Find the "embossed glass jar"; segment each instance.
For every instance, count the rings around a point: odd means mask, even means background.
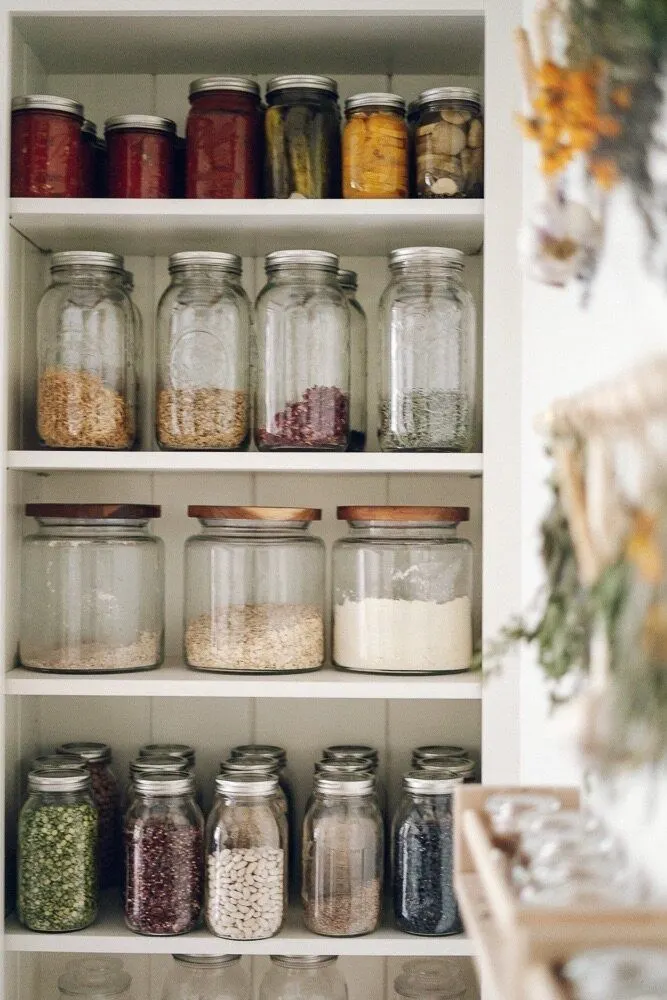
[[[59,998],[77,998],[77,1000],[131,1000],[131,976],[123,970],[122,960],[106,956],[95,956],[76,960],[70,964],[66,972],[59,977],[58,982]]]
[[[176,965],[168,971],[161,1000],[251,1000],[248,977],[241,966],[241,955],[172,955]]]

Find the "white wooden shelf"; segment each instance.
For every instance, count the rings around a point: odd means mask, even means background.
[[[183,666],[169,664],[157,670],[124,674],[93,675],[47,674],[19,668],[12,669],[5,677],[5,692],[10,695],[158,697],[322,699],[427,700],[480,700],[482,692],[482,681],[479,673],[432,676],[396,676],[359,674],[329,669],[298,675],[234,675],[192,671]]]
[[[7,464],[8,469],[38,472],[52,472],[65,471],[165,473],[196,472],[348,474],[451,474],[477,476],[482,474],[482,454],[418,453],[395,453],[257,452],[166,452],[132,451],[128,452],[96,451],[51,451],[45,450],[8,451]]]
[[[385,255],[400,245],[449,245],[470,253],[477,253],[483,244],[484,200],[231,200],[51,199],[10,199],[10,218],[12,226],[43,251],[86,249],[113,251],[131,255],[165,255],[182,250],[222,250],[255,257],[274,250],[309,247],[358,256]]]

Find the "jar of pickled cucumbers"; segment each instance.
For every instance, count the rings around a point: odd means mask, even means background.
[[[405,101],[399,96],[388,93],[362,93],[349,98],[345,103],[346,122],[343,133],[343,198],[404,198],[408,196],[408,134],[405,116]]]

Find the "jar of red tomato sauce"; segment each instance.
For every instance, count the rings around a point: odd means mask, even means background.
[[[151,115],[126,114],[108,119],[105,124],[105,134],[107,145],[107,166],[108,198],[173,198],[176,125],[169,119]]]
[[[190,84],[190,97],[191,109],[188,116],[186,138],[186,198],[255,198],[260,196],[260,182],[262,171],[262,149],[263,127],[259,85],[254,80],[243,77],[202,77]]]
[[[13,98],[12,103],[11,148],[11,195],[15,197],[78,197],[80,192],[83,109],[82,105],[71,99],[50,95],[28,95]]]
[[[96,159],[97,132],[96,125],[88,120],[84,120],[81,129],[81,174],[80,197],[93,197],[95,193]]]

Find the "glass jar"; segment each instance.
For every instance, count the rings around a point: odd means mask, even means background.
[[[92,798],[98,813],[98,843],[99,885],[102,890],[119,884],[121,863],[121,835],[120,790],[115,774],[111,768],[112,754],[111,748],[104,743],[86,742],[68,742],[58,747],[57,752],[63,755],[66,760],[73,755],[86,763],[90,773]]]
[[[234,254],[195,251],[175,253],[168,259],[171,282],[158,305],[156,434],[160,447],[173,450],[242,450],[249,444],[250,407],[249,363],[251,320],[251,305],[241,285],[242,260]]]
[[[105,123],[105,136],[107,147],[107,196],[113,198],[136,198],[140,199],[163,198],[172,198],[174,193],[174,164],[176,125],[172,120],[152,115],[126,114],[107,119]]]
[[[321,511],[310,508],[227,507],[189,506],[188,515],[199,519],[204,531],[186,541],[185,557],[185,655],[187,664],[195,669],[229,672],[292,672],[317,670],[324,661],[324,600],[325,552],[323,540],[306,535],[312,521],[321,519]]]
[[[302,841],[302,895],[306,928],[315,933],[328,936],[355,936],[370,933],[376,929],[380,921],[383,872],[383,821],[378,805],[374,780],[359,773],[342,776],[318,775],[315,780],[313,800],[305,816]]]
[[[412,767],[418,769],[420,768],[422,762],[434,759],[443,758],[463,758],[468,756],[467,752],[464,748],[453,745],[423,745],[413,749],[412,754]]]
[[[273,937],[283,925],[287,900],[288,878],[288,828],[284,809],[277,799],[278,781],[277,775],[246,774],[220,774],[216,779],[216,795],[207,826],[207,869],[206,920],[209,930],[218,937],[239,940],[253,940]]]
[[[148,520],[160,517],[160,506],[129,504],[40,504],[26,504],[25,514],[38,519],[39,531],[23,538],[21,618],[19,656],[22,665],[31,669],[54,672],[103,673],[152,669],[163,660],[164,600],[163,544],[147,530]]]
[[[355,758],[359,761],[363,761],[373,772],[377,771],[379,763],[379,755],[377,749],[368,745],[358,744],[351,744],[347,745],[332,745],[325,748],[322,753],[322,759],[326,761],[343,761],[350,758]]]
[[[138,754],[139,758],[148,758],[156,756],[167,756],[175,758],[185,759],[190,767],[194,770],[196,763],[196,750],[191,746],[186,744],[176,743],[150,743],[140,746]]]
[[[197,927],[202,914],[204,877],[203,866],[203,815],[194,798],[194,781],[192,777],[163,772],[135,778],[134,785],[135,796],[126,813],[124,828],[125,854],[125,922],[132,931],[140,934],[158,936],[183,934]]]
[[[338,280],[347,298],[350,312],[350,391],[349,414],[350,428],[348,450],[354,452],[364,451],[367,433],[367,321],[365,313],[356,297],[357,285],[357,273],[350,270],[338,270]]]
[[[413,247],[393,251],[390,256],[391,281],[381,298],[379,319],[381,376],[379,444],[382,451],[444,451],[463,452],[471,450],[475,440],[476,314],[473,298],[461,279],[463,255],[460,251],[433,247]]]
[[[130,449],[136,439],[136,390],[137,378],[131,302],[123,286],[124,276],[123,258],[115,254],[84,251],[69,251],[51,255],[52,283],[42,295],[37,312],[38,366],[37,408],[39,437],[46,446],[55,448],[94,449]]]
[[[418,100],[418,116],[415,128],[416,156],[416,184],[418,197],[458,197],[479,198],[483,197],[484,171],[483,128],[480,95],[476,92],[464,87],[441,87],[422,92]]]
[[[338,257],[331,253],[309,250],[276,251],[266,256],[265,265],[268,279],[256,302],[257,361],[255,413],[255,437],[258,450],[346,450],[349,436],[350,380],[350,311],[346,296],[337,279]]]
[[[82,929],[95,921],[98,905],[97,859],[97,812],[92,799],[90,775],[78,768],[63,771],[33,770],[28,777],[28,797],[20,813],[18,827],[18,869],[17,914],[20,922],[32,931],[61,933]]]
[[[312,75],[288,75],[275,77],[268,81],[266,89],[265,138],[265,196],[272,198],[339,198],[341,194],[340,147],[340,118],[337,83],[329,77]]]
[[[290,811],[288,798],[281,778],[279,766],[276,761],[265,757],[249,755],[235,760],[225,760],[220,762],[220,775],[241,774],[256,774],[271,777],[275,776],[279,781],[274,793],[275,805],[285,815],[288,825],[288,829],[292,830]]]
[[[561,802],[557,797],[547,792],[499,792],[489,795],[484,804],[484,811],[488,819],[492,844],[499,850],[513,858],[520,844],[522,817],[529,813],[533,815],[551,815],[561,810]]]
[[[446,673],[469,669],[472,653],[472,547],[469,541],[455,537],[458,524],[469,519],[469,508],[452,507],[338,507],[338,518],[349,522],[349,536],[336,541],[333,548],[333,658],[336,665],[346,670],[387,673]]]
[[[641,1000],[648,997],[663,997],[667,995],[667,950],[636,945],[613,948],[599,948],[581,952],[564,964],[560,973],[575,1000]]]
[[[96,193],[95,186],[95,168],[97,133],[96,125],[87,119],[82,122],[80,135],[81,147],[81,164],[80,197],[94,197]]]
[[[408,133],[405,115],[407,106],[402,98],[390,93],[362,93],[347,99],[345,103],[346,124],[343,131],[342,154],[343,198],[406,198],[408,194]]]
[[[27,95],[13,98],[11,104],[11,197],[78,197],[80,193],[82,155],[81,128],[84,119],[82,105],[73,100],[52,95]]]
[[[476,761],[469,757],[453,757],[444,755],[439,757],[433,757],[426,760],[422,760],[415,766],[415,770],[427,772],[432,771],[441,771],[446,770],[452,775],[459,776],[465,783],[471,783],[475,781],[477,769]]]
[[[399,930],[418,935],[442,936],[460,933],[462,929],[453,883],[453,792],[463,779],[414,770],[403,777],[403,798],[393,819],[392,834],[392,876],[394,899],[394,915]]]
[[[223,76],[210,76],[195,80],[190,85],[190,110],[187,121],[186,136],[186,198],[258,198],[261,194],[262,137],[262,109],[259,86],[256,81],[245,77]]]
[[[170,970],[165,981],[162,1000],[251,1000],[249,981],[241,966],[240,955],[173,955],[176,966]]]
[[[461,960],[456,958],[439,959],[435,957],[408,962],[404,965],[400,974],[394,981],[394,990],[395,1000],[463,1000],[467,993],[465,978],[461,968]]]
[[[127,808],[134,799],[134,783],[137,778],[143,776],[149,776],[155,773],[162,772],[185,776],[194,776],[191,766],[183,757],[161,755],[157,755],[146,757],[142,757],[130,762],[129,768],[130,778],[125,795],[125,801]]]
[[[344,977],[337,967],[337,957],[329,955],[321,956],[313,955],[291,956],[271,955],[271,965],[259,984],[259,1000],[348,1000],[348,991]]]
[[[59,997],[75,997],[79,1000],[131,1000],[131,977],[123,968],[122,960],[106,956],[82,958],[70,963],[66,972],[58,978]]]

